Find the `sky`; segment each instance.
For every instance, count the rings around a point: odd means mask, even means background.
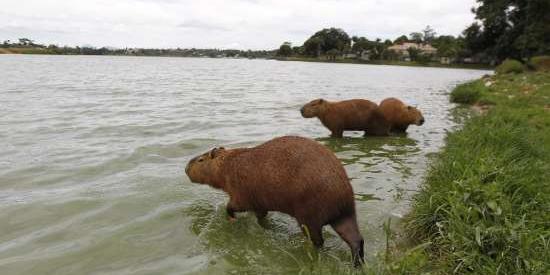
[[[343,28],[349,35],[364,36],[371,40],[378,38],[392,40],[401,35],[423,30],[429,24],[438,34],[459,35],[465,27],[473,22],[474,16],[470,10],[475,0],[284,0],[74,0],[0,0],[0,40],[23,38],[34,39],[37,43],[76,46],[115,47],[180,48],[263,49],[276,49],[285,41],[299,46],[316,31],[329,27]]]

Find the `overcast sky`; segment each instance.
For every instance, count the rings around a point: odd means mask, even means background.
[[[475,4],[473,0],[328,0],[57,0],[0,0],[0,40],[27,37],[43,44],[108,46],[117,47],[155,47],[265,49],[277,48],[285,40],[299,46],[314,32],[327,27],[342,27],[349,35],[365,36],[369,39],[393,39],[400,35],[422,30],[427,25],[431,25],[438,34],[458,35],[475,18],[469,9]]]

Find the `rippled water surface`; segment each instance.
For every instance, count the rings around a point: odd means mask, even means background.
[[[398,219],[406,214],[410,200],[423,176],[430,156],[442,147],[446,133],[456,125],[448,101],[448,92],[457,83],[480,77],[486,71],[362,65],[216,59],[69,56],[28,56],[0,55],[0,274],[179,274],[187,272],[218,273],[232,272],[281,273],[296,271],[311,261],[299,228],[290,217],[271,212],[266,228],[259,226],[252,214],[240,214],[237,223],[230,224],[225,216],[226,195],[209,187],[191,183],[184,173],[184,166],[190,158],[217,145],[229,147],[254,146],[274,137],[289,134],[315,138],[333,150],[344,164],[355,191],[360,228],[366,240],[366,251],[370,260],[384,248],[383,222],[390,218]],[[410,126],[408,136],[362,138],[359,132],[347,132],[344,139],[328,139],[329,132],[315,119],[302,119],[298,110],[302,104],[319,97],[334,100],[349,98],[366,98],[377,102],[392,95],[420,107],[427,121],[422,127]],[[347,247],[328,226],[325,230],[325,247],[319,254],[325,264],[348,264],[350,257]]]

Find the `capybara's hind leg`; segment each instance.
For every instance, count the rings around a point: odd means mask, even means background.
[[[359,231],[355,216],[351,216],[338,220],[337,222],[330,224],[333,228],[339,235],[349,246],[351,250],[354,266],[357,267],[361,265],[364,261],[364,241]]]
[[[302,231],[306,237],[310,236],[309,237],[315,247],[320,248],[324,245],[324,240],[322,236],[322,228],[321,226],[304,224],[300,224]]]

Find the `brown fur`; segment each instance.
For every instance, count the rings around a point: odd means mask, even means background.
[[[390,127],[390,131],[400,133],[406,132],[409,125],[414,124],[419,126],[424,123],[424,118],[421,112],[416,108],[405,104],[397,98],[385,98],[380,104],[378,108],[385,118]]]
[[[363,260],[363,239],[357,226],[353,191],[346,173],[340,162],[332,152],[317,142],[306,138],[288,136],[276,138],[253,148],[226,149],[218,148],[191,160],[185,170],[192,182],[207,184],[225,191],[230,197],[227,207],[227,212],[230,218],[234,218],[234,212],[254,211],[258,218],[262,218],[270,211],[278,211],[294,217],[301,226],[307,226],[312,242],[319,247],[323,245],[322,226],[329,224],[347,242],[351,249],[355,264],[359,265]]]
[[[355,131],[365,131],[365,135],[389,135],[389,129],[383,115],[378,111],[377,104],[368,100],[362,99],[354,99],[337,102],[332,102],[322,99],[316,99],[303,106],[301,110],[302,116],[306,118],[318,117],[322,124],[331,131],[333,137],[342,137],[344,131],[348,130]]]

